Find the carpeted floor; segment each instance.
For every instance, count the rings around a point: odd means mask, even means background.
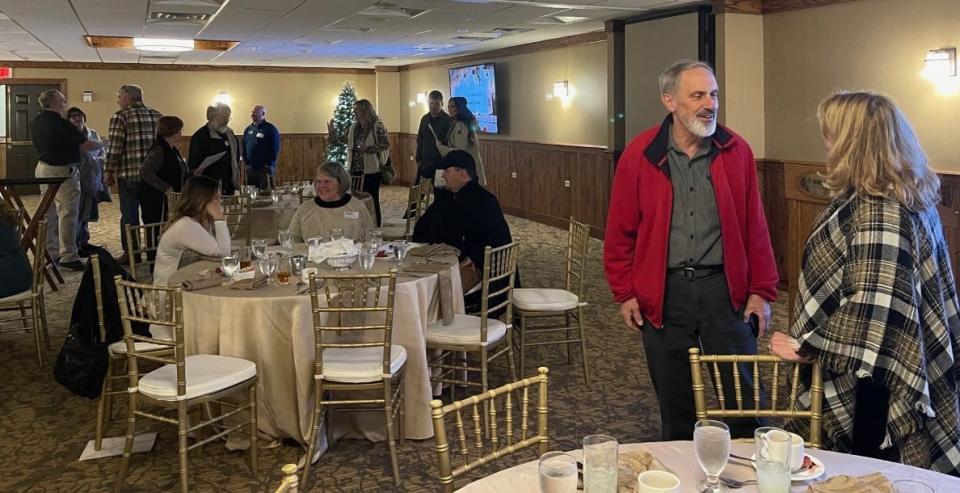
[[[97,403],[71,394],[52,379],[51,368],[66,332],[80,273],[65,271],[66,285],[48,296],[47,311],[54,348],[46,352],[47,366],[38,370],[31,335],[15,333],[1,335],[0,390],[0,492],[62,492],[108,491],[112,489],[120,461],[118,457],[83,462],[77,461],[87,441],[93,437]],[[602,433],[613,435],[623,443],[658,440],[659,415],[639,337],[623,328],[602,275],[602,243],[592,239],[586,279],[586,317],[589,337],[588,356],[594,382],[588,388],[582,380],[578,356],[568,365],[563,349],[533,351],[526,374],[532,374],[536,363],[550,367],[550,415],[551,449],[574,449],[585,434]],[[238,492],[270,491],[279,483],[281,465],[297,461],[304,451],[291,441],[271,449],[262,449],[260,469],[255,478],[251,475],[243,452],[228,452],[222,445],[210,444],[190,455],[191,491]],[[389,473],[389,458],[385,444],[343,439],[322,456],[314,470],[312,491],[348,492],[363,491],[396,491]],[[566,231],[514,217],[508,217],[513,236],[521,245],[520,265],[525,287],[561,287]],[[138,427],[138,431],[158,430],[159,437],[153,452],[133,456],[124,492],[172,491],[178,487],[176,428],[151,423]],[[409,441],[399,450],[402,485],[399,491],[436,491],[436,457],[432,440]],[[103,205],[101,221],[91,225],[92,242],[119,251],[117,202]],[[389,186],[382,190],[385,217],[399,217],[405,190]],[[474,478],[536,457],[532,449],[474,473]],[[786,320],[783,301],[774,306],[774,326],[780,327]],[[508,375],[504,366],[492,370],[493,385],[504,383]],[[123,433],[122,423],[114,419],[107,434],[116,437]],[[28,206],[32,211],[37,198],[28,198]]]

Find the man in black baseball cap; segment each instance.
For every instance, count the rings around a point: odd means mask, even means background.
[[[442,170],[447,189],[451,194],[450,199],[432,204],[417,223],[414,232],[413,241],[437,244],[442,243],[457,247],[460,251],[462,285],[465,292],[480,282],[483,265],[483,255],[485,246],[498,247],[512,242],[510,231],[496,197],[476,182],[476,165],[472,156],[464,150],[451,150],[436,167]]]

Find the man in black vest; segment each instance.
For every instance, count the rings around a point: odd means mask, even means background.
[[[207,115],[208,123],[196,131],[191,138],[188,161],[189,168],[197,175],[204,175],[220,181],[222,195],[233,195],[240,181],[239,164],[240,148],[238,140],[228,125],[231,114],[230,106],[220,103],[207,108]]]

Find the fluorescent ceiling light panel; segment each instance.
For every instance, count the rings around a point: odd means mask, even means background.
[[[188,40],[161,38],[133,38],[135,48],[142,51],[171,52],[181,52],[192,51],[194,48],[194,40],[190,39]]]

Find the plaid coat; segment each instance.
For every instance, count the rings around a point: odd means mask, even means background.
[[[115,113],[111,119],[109,125],[108,144],[105,163],[106,171],[116,173],[118,178],[134,180],[139,180],[140,170],[141,165],[153,144],[156,138],[156,128],[158,120],[162,116],[160,112],[146,106],[141,102],[134,102],[127,109],[123,109]]]
[[[886,436],[882,448],[896,447],[902,463],[954,475],[960,474],[960,412],[958,408],[957,380],[960,372],[957,359],[960,348],[960,324],[957,295],[942,225],[935,209],[912,213],[893,199],[853,196],[836,198],[818,218],[803,254],[794,322],[789,332],[801,342],[800,354],[817,358],[824,367],[824,447],[848,452],[852,441],[857,379],[869,377],[890,391]]]

